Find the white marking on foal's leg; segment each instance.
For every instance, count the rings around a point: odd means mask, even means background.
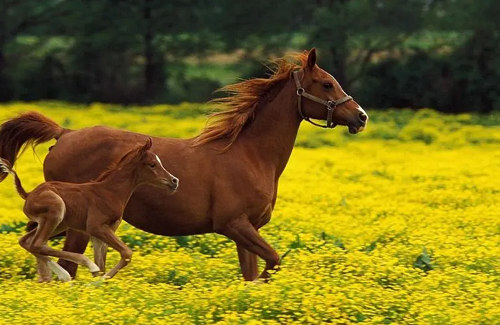
[[[38,282],[50,282],[52,278],[52,273],[50,269],[47,261],[49,258],[45,256],[36,256],[37,262],[37,272],[39,276]]]
[[[69,273],[57,263],[50,259],[48,259],[48,265],[49,267],[56,275],[61,281],[66,282],[71,281],[71,277]]]
[[[105,271],[105,262],[107,251],[107,245],[102,241],[95,237],[91,236],[91,239],[93,244],[94,260],[97,265],[100,269],[101,273]]]

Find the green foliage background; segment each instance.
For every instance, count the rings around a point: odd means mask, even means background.
[[[493,0],[472,1],[462,0],[322,0],[308,1],[286,0],[277,2],[264,0],[246,1],[221,0],[207,1],[181,0],[98,0],[94,1],[74,0],[0,0],[0,101],[54,99],[85,103],[98,102],[133,104],[196,102],[206,102],[218,87],[238,79],[266,75],[262,62],[290,51],[299,51],[313,47],[319,48],[320,65],[333,74],[345,88],[365,107],[430,107],[447,112],[476,111],[486,113],[500,109],[500,68],[499,25],[500,3]]]

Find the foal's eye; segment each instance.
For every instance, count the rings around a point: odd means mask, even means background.
[[[333,88],[333,84],[331,83],[324,83],[323,85],[324,89],[329,90]]]
[[[151,164],[150,167],[152,168],[156,167],[156,164]]]

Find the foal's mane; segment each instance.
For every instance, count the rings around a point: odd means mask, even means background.
[[[111,173],[118,169],[118,167],[126,163],[132,159],[142,148],[143,147],[137,147],[139,148],[134,148],[129,151],[121,157],[121,158],[114,161],[104,170],[101,173],[97,178],[92,181],[94,182],[98,182],[102,181],[108,177]]]
[[[308,52],[301,53],[295,53],[271,61],[268,67],[273,74],[268,78],[256,78],[225,86],[217,91],[227,92],[228,96],[212,100],[211,103],[215,103],[222,110],[210,115],[207,125],[200,135],[194,139],[194,146],[202,145],[214,140],[223,138],[227,138],[229,142],[225,149],[227,149],[232,145],[243,128],[250,123],[254,118],[258,107],[261,102],[272,89],[283,80],[287,80],[291,76],[291,72],[306,65],[307,63]]]

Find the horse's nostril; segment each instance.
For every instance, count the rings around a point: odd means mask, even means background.
[[[176,177],[172,178],[172,182],[173,184],[177,184],[178,182],[178,178],[174,178]]]
[[[367,115],[363,113],[359,113],[359,118],[362,122],[366,122],[368,117],[367,116]]]

